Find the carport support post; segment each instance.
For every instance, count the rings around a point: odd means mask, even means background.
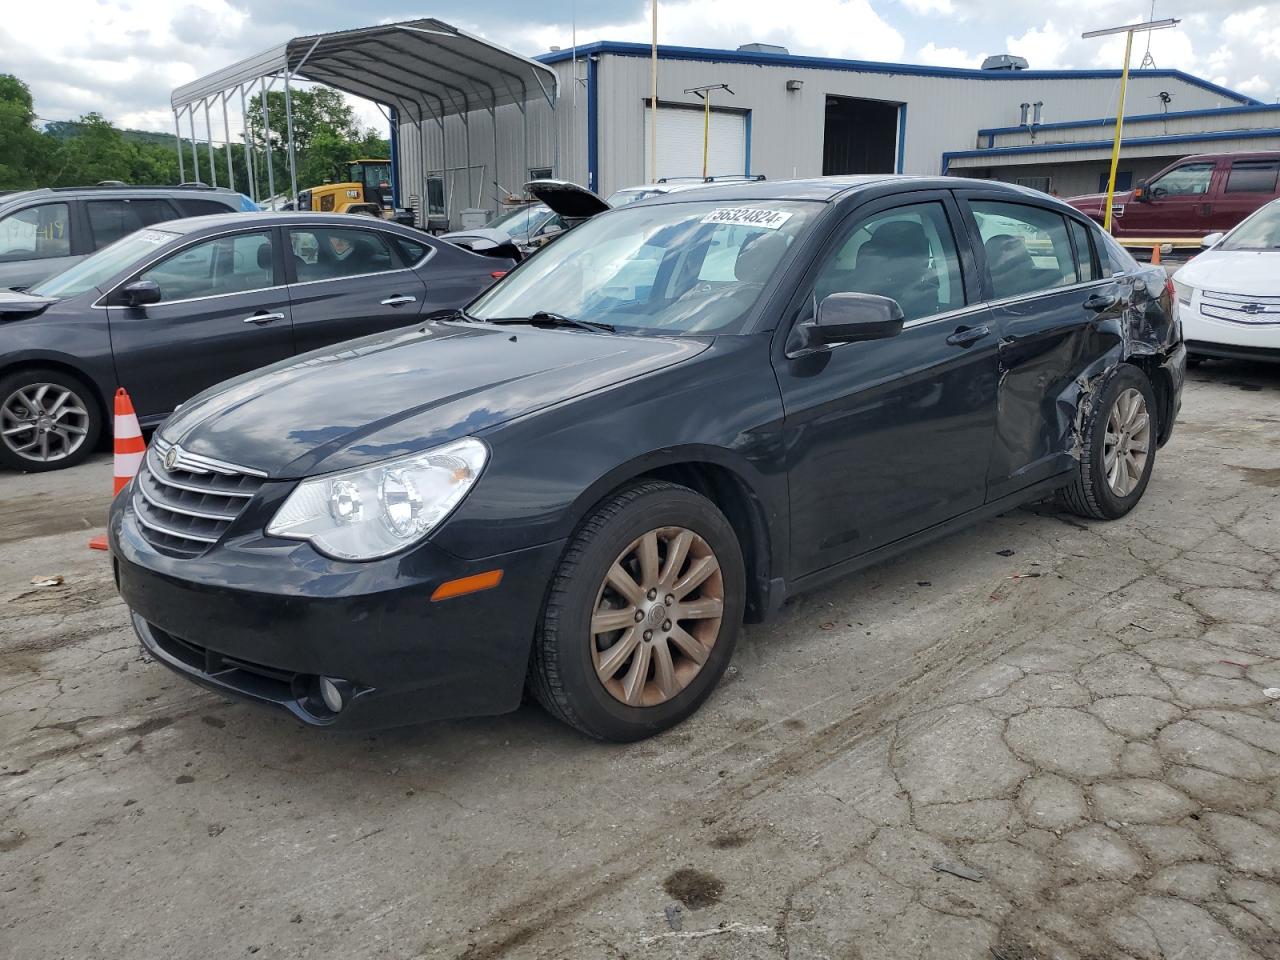
[[[175,140],[179,165],[180,184],[185,181],[185,171],[179,115],[178,111],[174,110],[173,115],[175,126]]]
[[[273,152],[268,104],[269,86],[264,79],[261,84],[260,95],[263,116],[265,136],[265,144],[268,186],[267,200],[272,200],[275,196],[272,153]]]
[[[239,92],[242,109],[242,123],[243,129],[242,134],[245,146],[246,169],[249,180],[250,199],[257,202],[256,173],[256,159],[254,154],[252,134],[248,116],[244,85],[240,85]]]
[[[227,95],[225,90],[221,95],[223,117],[224,123],[224,138],[226,154],[226,161],[228,177],[228,184],[231,190],[235,189],[228,115],[227,110]]]
[[[193,177],[197,182],[200,177],[200,173],[194,122],[194,104],[188,104],[187,107],[191,144],[193,167]]]
[[[292,118],[290,87],[290,76],[287,70],[284,77],[284,93],[286,113],[286,121],[288,141],[288,155],[291,189],[291,198],[296,203],[298,191],[296,168],[296,156]]]
[[[214,159],[214,148],[212,138],[212,132],[209,102],[207,98],[203,102],[206,121],[207,145],[209,166],[211,178],[211,186],[217,187],[216,170]]]

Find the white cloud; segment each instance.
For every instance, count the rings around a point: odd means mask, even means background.
[[[954,47],[938,47],[931,41],[918,50],[916,56],[916,61],[925,65],[975,68],[980,66],[986,55],[982,53],[972,54],[960,48]]]
[[[927,15],[935,13],[948,14],[955,12],[955,8],[952,0],[898,0],[901,4],[913,13],[920,15]]]

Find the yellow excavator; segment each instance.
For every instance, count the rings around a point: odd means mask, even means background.
[[[339,183],[327,183],[299,192],[296,209],[314,211],[358,214],[391,219],[395,214],[391,189],[391,162],[385,159],[359,159],[348,163],[348,181]]]

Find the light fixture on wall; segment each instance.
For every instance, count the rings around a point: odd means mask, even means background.
[[[785,89],[789,92],[798,92],[803,88],[804,80],[790,79],[785,82]]]

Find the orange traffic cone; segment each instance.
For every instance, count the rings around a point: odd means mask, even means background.
[[[1161,244],[1155,244],[1152,249],[1151,262],[1152,265],[1161,265]]]
[[[134,409],[126,390],[122,387],[117,390],[114,400],[114,440],[113,495],[118,495],[137,472],[145,453],[146,447]],[[107,541],[104,534],[90,539],[89,545],[91,549],[107,550]]]

